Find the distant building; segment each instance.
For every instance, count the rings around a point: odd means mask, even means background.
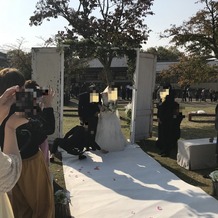
[[[127,71],[128,67],[127,66],[127,60],[124,56],[124,58],[113,58],[110,69],[112,74],[113,82],[120,85],[124,83],[130,83],[132,82],[130,78],[128,78]],[[88,66],[89,66],[86,70],[82,75],[79,75],[79,82],[87,82],[102,83],[101,74],[103,67],[103,66],[98,59],[94,59],[90,61],[89,60]]]
[[[170,69],[169,68],[170,66],[174,64],[177,64],[179,62],[157,62],[156,65],[156,73],[159,74],[160,73],[164,70]]]
[[[111,69],[113,81],[115,84],[122,85],[130,84],[132,83],[132,79],[128,77],[127,71],[128,67],[127,64],[127,60],[126,56],[121,58],[114,58],[112,61],[110,70]],[[74,82],[78,82],[82,83],[87,82],[101,83],[102,81],[101,76],[101,72],[103,68],[103,66],[97,58],[92,60],[88,63],[89,66],[83,74],[77,75],[77,78],[73,79]],[[157,74],[161,73],[162,70],[165,70],[169,68],[172,64],[176,64],[178,62],[157,62],[156,65],[156,72]]]

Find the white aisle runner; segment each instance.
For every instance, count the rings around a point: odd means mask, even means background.
[[[204,192],[199,188],[187,184],[172,173],[164,168],[157,162],[144,152],[136,145],[128,145],[124,151],[118,152],[112,152],[104,154],[99,151],[86,153],[88,159],[80,160],[76,157],[63,152],[63,163],[64,175],[67,189],[71,194],[71,215],[76,218],[167,218],[174,217],[179,218],[196,217],[209,218],[218,217],[218,201]]]

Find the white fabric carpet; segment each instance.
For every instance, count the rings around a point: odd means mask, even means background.
[[[181,218],[194,217],[209,218],[218,217],[218,201],[204,192],[199,188],[190,185],[184,182],[172,173],[164,168],[152,158],[145,153],[136,145],[128,145],[124,151],[116,152],[112,152],[104,154],[99,151],[90,152],[86,152],[87,159],[80,160],[76,157],[63,152],[63,163],[64,175],[67,189],[71,194],[71,204],[70,208],[72,217],[79,218],[168,218],[172,217]]]

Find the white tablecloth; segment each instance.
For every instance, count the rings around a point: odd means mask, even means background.
[[[209,138],[204,138],[202,139],[182,140],[178,140],[178,145],[177,162],[179,165],[185,168],[190,170],[203,169],[216,167],[216,139],[213,140],[213,142],[209,142]]]

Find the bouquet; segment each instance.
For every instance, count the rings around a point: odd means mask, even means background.
[[[106,104],[103,104],[103,110],[106,111],[116,112],[117,108],[117,102],[115,101],[110,101]]]
[[[128,103],[125,107],[125,112],[127,116],[127,123],[129,126],[131,122],[132,112],[132,103]]]
[[[125,112],[126,114],[130,113],[130,112],[132,109],[132,103],[128,103],[125,107]]]
[[[212,172],[209,174],[209,176],[212,180],[214,182],[218,182],[218,170],[216,170]]]
[[[55,199],[55,204],[59,204],[66,205],[67,203],[71,203],[70,197],[70,193],[68,191],[64,190],[59,190],[57,191],[56,191],[54,195]]]

